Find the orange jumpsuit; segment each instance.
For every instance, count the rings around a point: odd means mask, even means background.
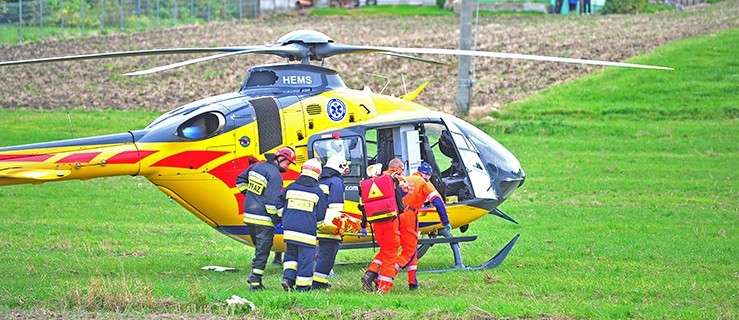
[[[374,237],[380,248],[367,270],[367,271],[377,273],[377,289],[387,293],[392,288],[394,278],[396,274],[396,260],[398,256],[398,249],[400,245],[399,223],[397,217],[389,220],[379,221],[372,223]]]
[[[440,197],[440,195],[431,182],[426,181],[419,173],[415,173],[405,178],[408,186],[408,192],[403,198],[403,203],[405,207],[405,211],[400,215],[400,245],[402,250],[397,258],[395,268],[397,272],[404,268],[408,271],[408,283],[417,285],[416,273],[418,260],[417,256],[418,234],[418,212],[425,202],[430,202],[436,197]]]
[[[365,272],[372,272],[377,274],[377,290],[387,292],[392,288],[394,278],[396,274],[396,259],[398,256],[398,251],[400,244],[399,220],[397,217],[391,219],[373,222],[372,227],[375,240],[379,246],[379,251],[376,255]],[[395,193],[394,201],[398,201],[398,206],[400,206],[400,194],[397,188],[397,181],[396,183],[396,189],[391,191],[385,191]],[[362,228],[366,225],[366,218],[363,214]]]

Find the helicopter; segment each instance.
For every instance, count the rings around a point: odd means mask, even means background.
[[[347,88],[337,71],[324,66],[329,57],[346,54],[377,53],[434,64],[442,63],[411,54],[461,55],[669,70],[665,67],[579,59],[465,50],[342,45],[317,30],[298,30],[286,34],[270,45],[202,48],[175,48],[104,53],[0,62],[0,66],[134,56],[217,52],[218,54],[124,74],[131,76],[144,75],[220,58],[244,54],[271,54],[287,60],[283,63],[253,66],[248,71],[238,91],[210,97],[183,105],[161,115],[143,129],[107,135],[13,146],[0,147],[0,186],[129,175],[145,177],[161,191],[212,228],[244,244],[253,245],[249,231],[242,218],[244,197],[236,186],[236,177],[254,163],[271,159],[278,148],[289,145],[296,151],[297,161],[282,174],[285,186],[298,177],[301,164],[311,157],[324,163],[333,154],[342,154],[350,163],[348,173],[344,174],[346,215],[360,217],[358,184],[364,179],[367,166],[377,163],[387,164],[391,158],[400,157],[404,162],[407,175],[425,161],[435,170],[431,180],[446,202],[449,220],[453,228],[465,233],[471,223],[489,214],[518,223],[499,208],[527,179],[517,158],[506,148],[484,132],[460,118],[430,109],[413,101],[429,82],[399,97]],[[516,235],[491,259],[475,268],[463,264],[458,243],[476,240],[477,236],[438,237],[439,217],[433,207],[426,207],[419,212],[419,259],[434,244],[451,243],[456,269],[494,268],[503,262],[520,235]],[[371,236],[344,234],[342,249],[374,247]],[[272,251],[285,252],[282,230],[278,224]]]

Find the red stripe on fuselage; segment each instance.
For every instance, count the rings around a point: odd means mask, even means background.
[[[252,163],[256,163],[257,159],[251,156],[243,157],[229,161],[207,172],[220,180],[230,188],[234,188],[236,185],[236,179],[240,173],[249,168]]]
[[[228,153],[229,152],[215,151],[186,151],[181,153],[170,156],[160,160],[152,165],[152,167],[166,167],[189,168],[195,169],[201,167],[207,163]]]
[[[108,164],[133,164],[138,162],[148,156],[159,151],[150,151],[142,150],[140,151],[125,151],[118,154],[110,158],[105,162]]]
[[[17,154],[15,155],[0,155],[0,162],[43,162],[50,158],[54,156],[54,154]]]
[[[84,163],[88,163],[94,158],[102,152],[89,152],[87,153],[78,153],[72,154],[57,161],[55,162],[58,163],[75,163],[79,162]]]

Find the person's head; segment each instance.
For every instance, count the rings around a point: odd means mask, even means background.
[[[336,154],[330,157],[329,157],[326,163],[325,167],[334,169],[342,175],[344,175],[348,173],[350,169],[350,162],[348,162],[342,154]]]
[[[317,180],[322,171],[322,166],[319,160],[315,158],[311,158],[304,163],[301,168],[301,175],[310,177]]]
[[[403,160],[397,157],[391,160],[388,164],[388,169],[395,172],[396,173],[403,174],[405,168]]]
[[[433,174],[433,170],[431,166],[431,165],[426,162],[422,162],[417,169],[417,170],[421,175],[424,179],[428,181]]]
[[[275,160],[280,167],[284,169],[288,168],[290,164],[295,164],[296,156],[296,152],[291,148],[286,146],[278,149],[275,155]]]

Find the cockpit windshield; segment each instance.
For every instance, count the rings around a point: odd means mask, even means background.
[[[514,174],[518,173],[521,169],[520,163],[514,155],[503,146],[484,132],[468,123],[457,118],[452,118],[454,123],[467,137],[475,146],[480,153],[481,160],[485,162],[485,166],[488,171],[493,170],[494,167]],[[499,172],[488,172],[492,176],[496,176],[500,174]]]

